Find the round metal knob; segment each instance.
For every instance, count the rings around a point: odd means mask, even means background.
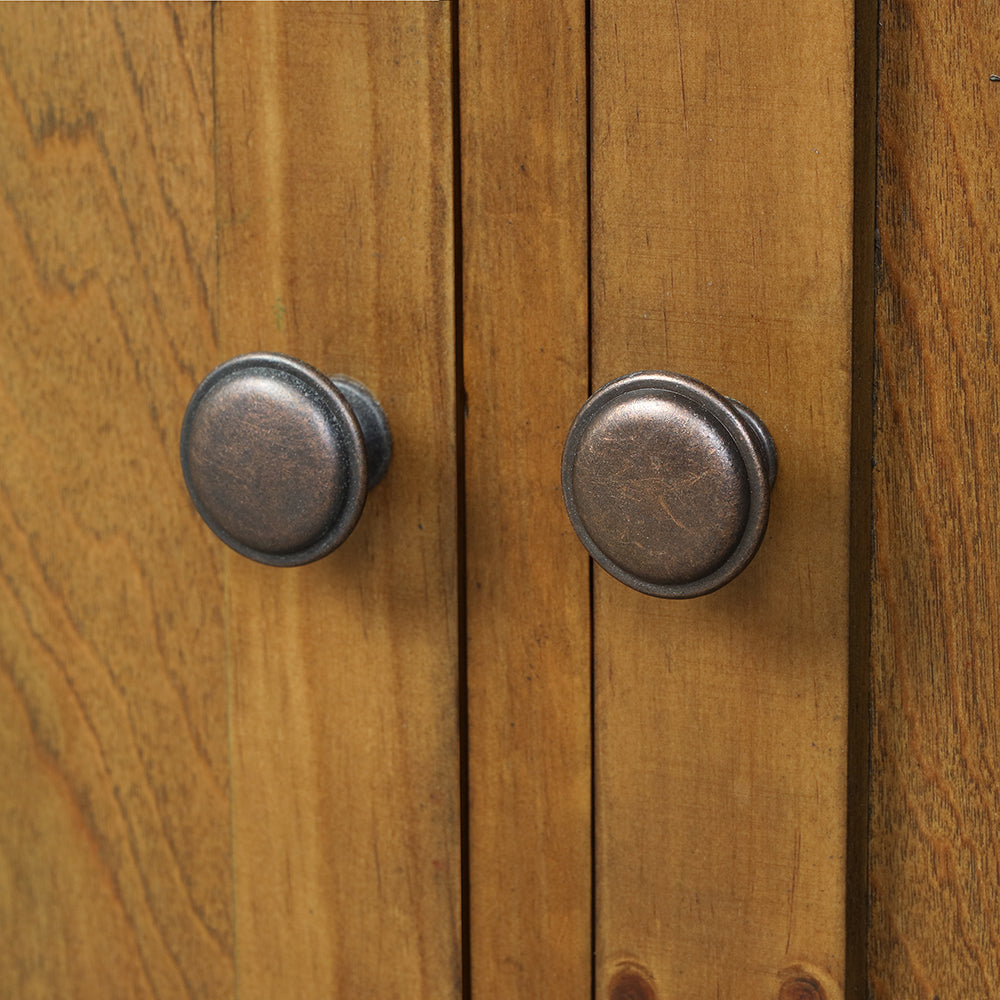
[[[614,577],[641,592],[659,597],[686,598],[707,594],[733,579],[751,561],[764,536],[777,464],[773,439],[760,419],[740,403],[722,396],[698,381],[678,374],[646,371],[631,374],[603,386],[582,407],[571,427],[562,458],[562,494],[574,529],[595,560]]]
[[[214,533],[236,551],[260,562],[278,566],[302,565],[326,555],[344,541],[359,519],[369,490],[384,476],[391,454],[391,437],[384,412],[366,387],[350,378],[324,375],[305,363],[280,354],[258,353],[233,358],[212,371],[196,390],[186,410],[181,431],[181,460],[186,483],[196,509]]]

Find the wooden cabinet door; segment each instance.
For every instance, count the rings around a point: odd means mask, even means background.
[[[0,12],[0,994],[5,997],[593,997],[602,1000],[991,997],[1000,988],[996,912],[995,466],[995,87],[988,13],[928,0],[882,0],[876,109],[876,11],[874,3],[586,0],[582,1],[10,6]],[[748,404],[769,424],[780,454],[770,527],[759,555],[735,582],[707,597],[675,603],[637,595],[588,564],[559,496],[559,454],[576,410],[606,380],[644,368],[683,371]],[[190,510],[176,456],[181,413],[197,381],[221,359],[256,349],[280,350],[368,383],[394,428],[394,463],[347,544],[321,563],[288,571],[256,565],[224,549]]]
[[[126,5],[28,6],[0,11],[2,224],[2,534],[0,860],[0,996],[9,997],[457,997],[461,989],[461,888],[453,173],[450,7],[421,3],[294,6]],[[394,464],[337,559],[278,574],[225,550],[193,515],[178,469],[178,427],[192,388],[221,359],[263,347],[295,354],[321,369],[361,378],[381,400],[394,430]]]
[[[872,18],[862,18],[859,50],[851,9],[824,4],[615,2],[528,4],[509,17],[499,3],[463,6],[459,22],[468,570],[471,981],[473,996],[719,997],[839,997],[858,986],[859,968],[849,966],[848,928],[863,929],[862,910],[848,906],[849,824],[864,816],[847,750],[853,736],[851,665],[862,663],[868,635],[866,574],[851,578],[851,565],[867,566],[867,502],[851,484],[868,475],[870,416]],[[589,596],[578,593],[583,570],[555,490],[565,432],[588,392],[619,376],[642,369],[683,371],[743,401],[762,416],[776,437],[780,468],[767,539],[753,564],[734,583],[703,599],[671,602],[636,594],[595,568]],[[855,109],[855,55],[861,67],[859,113]],[[589,814],[594,823],[590,844],[578,841]],[[855,150],[868,170],[856,184]]]

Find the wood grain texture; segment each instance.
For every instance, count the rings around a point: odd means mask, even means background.
[[[232,555],[227,561],[231,665],[231,701],[237,972],[242,1000],[281,997],[448,998],[461,991],[460,896],[461,854],[458,725],[452,90],[449,5],[424,3],[219,5],[215,24],[220,246],[220,358],[257,349],[284,350],[328,372],[344,372],[366,383],[384,406],[394,434],[393,462],[349,540],[327,559],[300,569],[274,570]]]
[[[1000,213],[997,195],[1000,91],[995,11],[986,6],[890,0],[881,5],[878,181],[881,264],[878,286],[873,647],[873,756],[872,760],[870,990],[877,1000],[996,996],[1000,991],[1000,790],[996,778],[999,754],[997,599],[1000,592],[1000,520],[997,516],[998,419],[997,268]]]
[[[595,570],[595,653],[597,997],[776,997],[841,997],[844,985],[852,371],[853,16],[850,4],[708,1],[652,6],[629,0],[593,4],[593,384],[643,368],[683,371],[746,403],[766,421],[778,445],[779,471],[767,537],[755,561],[737,580],[711,596],[668,603],[636,594]]]
[[[589,575],[586,555],[573,534],[560,498],[560,455],[570,422],[587,395],[587,172],[586,37],[583,3],[539,0],[516,7],[494,2],[465,3],[459,27],[463,260],[463,328],[466,411],[465,445],[469,773],[469,908],[473,997],[591,996],[591,796]]]
[[[0,12],[0,707],[0,996],[23,998],[225,998],[234,995],[224,629],[220,555],[197,536],[176,455],[181,414],[198,373],[214,354],[214,184],[210,5],[90,5],[6,5]]]

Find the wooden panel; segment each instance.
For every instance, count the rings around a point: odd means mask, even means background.
[[[996,108],[999,96],[996,11],[984,5],[892,0],[881,5],[879,199],[881,262],[878,292],[873,649],[874,708],[871,831],[870,995],[879,998],[985,997],[1000,994],[1000,790],[996,778],[1000,749],[997,666],[1000,650],[996,621],[1000,579],[1000,520],[997,516],[998,418],[998,235],[1000,231],[996,155],[1000,137]]]
[[[385,406],[396,444],[392,464],[348,542],[324,561],[303,568],[277,571],[232,555],[227,562],[232,658],[231,699],[237,964],[241,998],[352,996],[447,998],[460,992],[460,803],[457,702],[456,497],[450,7],[426,3],[220,5],[216,23],[217,105],[220,235],[220,358],[256,349],[284,350],[326,371],[347,373],[365,382]]]
[[[560,453],[570,422],[587,394],[587,226],[585,25],[583,0],[541,0],[519,4],[514,17],[503,3],[482,0],[463,5],[460,29],[464,363],[466,402],[465,459],[467,561],[470,929],[472,995],[484,997],[549,996],[588,997],[591,989],[591,802],[589,577],[586,554],[573,535],[559,496]]]
[[[639,595],[595,570],[597,997],[839,998],[844,986],[852,360],[853,22],[850,4],[715,0],[651,6],[633,0],[593,5],[593,384],[642,368],[680,370],[746,403],[767,422],[776,440],[780,466],[768,534],[754,563],[733,583],[706,598],[670,603]]]
[[[198,373],[214,356],[214,190],[210,11],[209,4],[112,6],[5,5],[0,12],[0,701],[0,995],[7,997],[224,997],[233,995],[230,839],[224,624],[220,588],[222,559],[195,531],[176,453],[181,415]]]

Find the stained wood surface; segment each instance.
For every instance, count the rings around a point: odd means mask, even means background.
[[[754,562],[736,581],[706,598],[673,603],[639,595],[595,569],[596,919],[598,998],[741,997],[756,1000],[841,996],[844,986],[852,370],[853,22],[849,5],[713,1],[656,6],[621,0],[592,6],[593,386],[644,367],[684,372],[747,404],[766,421],[776,441],[780,464],[768,533]]]
[[[392,463],[349,540],[330,557],[309,567],[277,571],[231,555],[226,560],[230,659],[237,974],[241,998],[320,997],[448,998],[461,990],[460,901],[461,848],[458,727],[455,399],[450,6],[424,3],[220,5],[216,12],[220,321],[219,359],[256,349],[284,350],[328,372],[344,372],[366,383],[385,408],[395,440]]]
[[[209,4],[91,5],[8,5],[0,9],[0,704],[0,995],[7,997],[232,997],[234,985],[222,554],[197,535],[176,457],[181,414],[197,377],[214,357],[214,215],[211,29]]]
[[[460,71],[466,530],[467,583],[470,981],[473,997],[591,996],[591,804],[589,573],[587,556],[573,534],[560,499],[560,455],[569,425],[587,393],[587,123],[584,3],[541,0],[519,4],[515,15],[501,2],[464,3],[459,27]]]
[[[234,939],[242,995],[456,996],[460,992],[457,689],[458,633],[450,27],[445,4],[216,7],[217,102],[212,101],[212,29],[207,5],[9,5],[0,12],[0,768],[0,995],[232,997]],[[597,996],[839,997],[844,979],[849,608],[851,351],[851,12],[711,0],[657,10],[618,0],[593,5],[593,386],[638,367],[680,369],[744,401],[769,422],[782,459],[769,534],[753,566],[713,597],[674,605],[633,594],[595,570]],[[873,997],[989,996],[998,991],[995,610],[997,564],[994,304],[996,93],[987,14],[924,0],[887,0],[881,12],[879,376],[877,381],[870,978]],[[590,896],[587,564],[558,506],[558,458],[567,425],[586,394],[583,25],[579,5],[534,3],[515,19],[485,1],[463,7],[460,38],[463,176],[471,978],[474,995],[589,993]],[[390,412],[397,454],[352,540],[324,564],[274,571],[227,554],[192,516],[175,457],[181,411],[198,378],[225,356],[274,348],[367,380]],[[225,673],[229,671],[234,771],[231,845]],[[214,329],[217,195],[221,278],[219,325]],[[214,191],[213,113],[219,119],[219,184]]]
[[[1000,994],[1000,790],[995,779],[1000,753],[997,676],[1000,648],[996,625],[1000,575],[996,472],[1000,459],[997,412],[997,259],[1000,210],[996,201],[999,85],[989,77],[999,73],[995,12],[984,6],[889,0],[881,5],[878,168],[881,259],[878,288],[873,645],[870,980],[874,998],[988,997]]]

